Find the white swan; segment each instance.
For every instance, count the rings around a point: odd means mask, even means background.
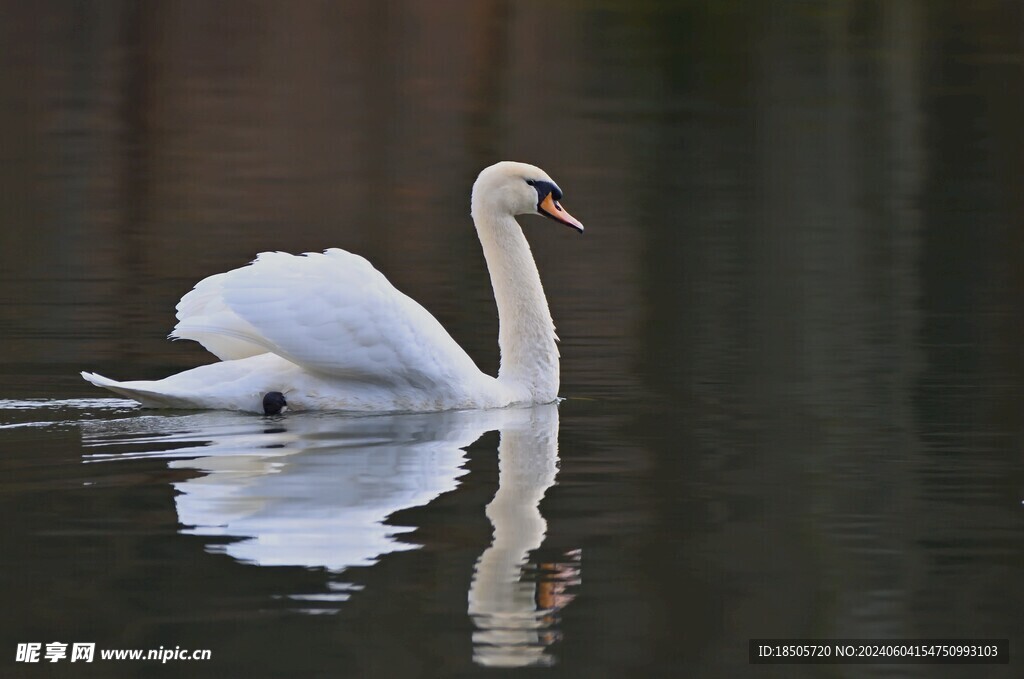
[[[248,266],[205,278],[179,301],[173,338],[195,340],[222,360],[159,380],[119,382],[94,373],[81,373],[87,381],[138,401],[145,406],[262,411],[264,397],[278,391],[293,410],[415,411],[501,407],[513,404],[551,402],[558,396],[559,360],[554,327],[532,253],[515,216],[521,214],[541,214],[582,232],[584,226],[560,207],[561,190],[545,172],[533,165],[504,161],[483,169],[472,188],[471,211],[489,271],[499,316],[500,367],[497,378],[484,374],[427,310],[396,289],[363,258],[340,249],[297,256],[278,252],[262,253]]]

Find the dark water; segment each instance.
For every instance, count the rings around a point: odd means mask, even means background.
[[[1024,412],[1024,192],[1024,18],[1017,3],[407,2],[379,3],[5,3],[0,6],[0,580],[0,675],[126,676],[490,676],[495,665],[582,677],[1018,676],[1024,629]],[[154,378],[210,360],[198,346],[166,341],[176,300],[202,277],[241,265],[261,250],[305,251],[337,246],[361,253],[435,314],[485,370],[497,367],[496,322],[485,268],[468,217],[468,188],[479,169],[502,157],[540,164],[563,186],[567,208],[588,226],[584,237],[525,218],[562,341],[563,403],[521,411],[352,418],[328,413],[269,419],[239,414],[141,411],[80,381],[81,368],[121,378]],[[1013,666],[748,666],[750,637],[1009,637]],[[19,642],[95,642],[97,649],[210,648],[212,660],[159,662],[15,663]]]

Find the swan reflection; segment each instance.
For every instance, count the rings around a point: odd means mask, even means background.
[[[326,592],[288,594],[303,612],[324,613],[359,587],[337,577],[350,567],[371,566],[386,554],[420,547],[404,535],[416,527],[389,524],[389,517],[404,509],[421,506],[456,488],[465,472],[466,448],[488,431],[499,430],[499,489],[485,511],[493,527],[493,540],[477,561],[468,596],[468,611],[474,622],[474,660],[482,665],[507,666],[551,664],[548,647],[557,637],[557,611],[572,600],[565,587],[578,582],[578,552],[558,564],[529,563],[528,555],[542,545],[547,527],[538,505],[557,475],[558,408],[554,404],[532,408],[350,417],[316,412],[264,419],[235,413],[207,412],[189,415],[156,415],[82,423],[85,445],[102,451],[88,456],[89,462],[164,457],[172,469],[199,471],[198,476],[174,482],[176,511],[184,533],[229,540],[209,542],[206,549],[254,565],[324,568],[331,573]]]

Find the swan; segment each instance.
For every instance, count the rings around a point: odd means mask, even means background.
[[[431,411],[504,407],[516,404],[537,404],[555,401],[559,390],[559,357],[554,326],[531,249],[515,217],[524,214],[539,214],[583,233],[584,226],[561,206],[562,191],[543,169],[524,163],[501,161],[481,171],[471,192],[471,213],[489,271],[499,319],[500,365],[497,378],[484,373],[426,309],[398,290],[364,258],[337,248],[318,253],[263,252],[247,266],[204,278],[176,306],[178,321],[170,338],[195,340],[221,360],[158,380],[117,381],[89,371],[80,373],[85,380],[150,407],[227,410],[263,412],[267,396],[275,411],[328,410],[375,411]]]

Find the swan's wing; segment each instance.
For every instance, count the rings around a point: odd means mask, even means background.
[[[224,284],[227,278],[234,275],[237,271],[230,271],[205,278],[180,300],[176,308],[178,323],[170,336],[175,339],[190,339],[198,342],[223,361],[245,358],[268,352],[267,348],[246,339],[258,334],[255,328],[235,313],[223,299]]]
[[[223,359],[237,358],[270,351],[312,371],[351,380],[426,388],[455,384],[480,375],[479,369],[429,312],[395,288],[363,258],[339,249],[297,256],[278,252],[261,254],[250,265],[202,280],[178,305],[178,323],[172,337],[194,339]]]

